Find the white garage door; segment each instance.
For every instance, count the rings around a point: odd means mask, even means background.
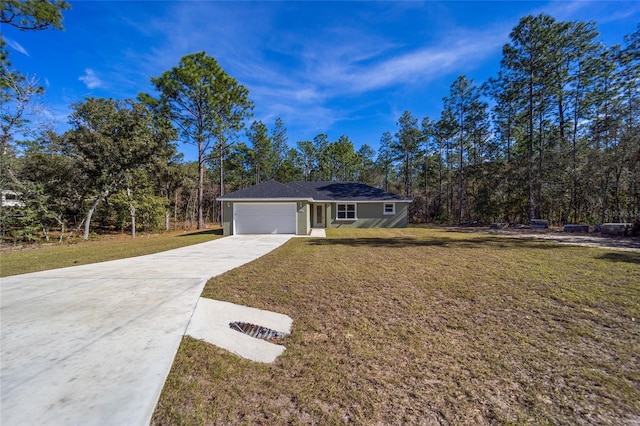
[[[234,203],[234,214],[235,234],[296,234],[296,203]]]

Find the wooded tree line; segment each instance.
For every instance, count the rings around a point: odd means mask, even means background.
[[[599,42],[595,23],[560,22],[547,15],[525,16],[512,31],[496,77],[480,84],[461,75],[452,83],[440,117],[417,118],[408,110],[399,118],[396,129],[382,134],[377,152],[366,144],[356,151],[346,135],[331,143],[324,133],[309,141],[298,141],[293,149],[284,150],[281,138],[269,137],[264,123],[254,122],[247,134],[248,143],[235,144],[226,160],[227,180],[235,190],[271,178],[279,180],[356,180],[412,197],[411,214],[413,221],[452,223],[504,221],[525,223],[536,218],[544,218],[555,224],[632,221],[640,216],[640,130],[639,126],[640,48],[640,29],[625,37],[624,44],[608,47]],[[274,130],[283,126],[277,123]]]
[[[446,223],[485,222],[522,222],[541,217],[556,223],[630,221],[640,216],[640,139],[638,121],[640,70],[640,28],[625,38],[624,45],[607,47],[598,42],[594,23],[559,22],[546,15],[523,17],[511,33],[496,77],[480,84],[461,75],[452,83],[440,117],[417,118],[408,110],[399,118],[396,128],[382,134],[376,151],[368,143],[357,149],[346,134],[333,141],[324,133],[289,145],[285,123],[279,118],[272,123],[249,122],[253,106],[245,88],[225,73],[214,59],[202,52],[185,56],[176,67],[151,80],[157,92],[125,100],[90,98],[72,105],[69,130],[62,135],[40,127],[32,116],[41,88],[30,78],[13,69],[2,46],[2,147],[0,187],[20,193],[24,206],[0,209],[3,236],[24,239],[50,235],[51,230],[79,230],[87,239],[92,229],[149,230],[198,226],[219,221],[220,207],[216,197],[272,178],[282,182],[294,180],[343,180],[367,183],[414,199],[409,211],[413,221]],[[186,163],[176,149],[176,141],[194,144],[198,151],[198,161]],[[54,16],[48,27],[60,27],[60,19]]]

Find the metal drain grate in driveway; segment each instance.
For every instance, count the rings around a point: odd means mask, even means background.
[[[255,338],[261,339],[275,344],[280,344],[286,333],[281,332],[267,328],[262,326],[249,323],[241,322],[231,322],[228,326],[232,329],[243,333]]]

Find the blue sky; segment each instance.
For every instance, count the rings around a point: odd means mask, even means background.
[[[72,10],[65,12],[64,31],[20,32],[7,26],[2,29],[14,66],[26,74],[37,77],[46,90],[44,102],[59,131],[65,130],[70,105],[90,96],[123,99],[145,92],[155,94],[149,79],[177,65],[181,57],[192,52],[204,51],[216,58],[225,71],[248,89],[255,106],[253,120],[261,120],[271,128],[277,116],[282,118],[288,130],[289,146],[294,147],[297,141],[310,140],[319,133],[327,133],[331,142],[346,134],[357,148],[366,143],[377,149],[383,131],[395,132],[398,118],[406,109],[420,119],[426,116],[437,120],[451,83],[462,73],[479,84],[498,73],[502,45],[509,41],[509,34],[521,17],[530,14],[547,13],[559,20],[596,21],[603,44],[622,44],[624,35],[632,33],[640,21],[640,1],[565,1],[543,2],[508,1],[390,2],[325,2],[111,1],[71,1]],[[180,145],[188,161],[195,158],[194,148]]]

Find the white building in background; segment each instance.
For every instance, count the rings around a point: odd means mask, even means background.
[[[9,190],[0,190],[1,198],[0,202],[2,207],[24,207],[25,203],[21,199],[21,193],[15,191]]]

